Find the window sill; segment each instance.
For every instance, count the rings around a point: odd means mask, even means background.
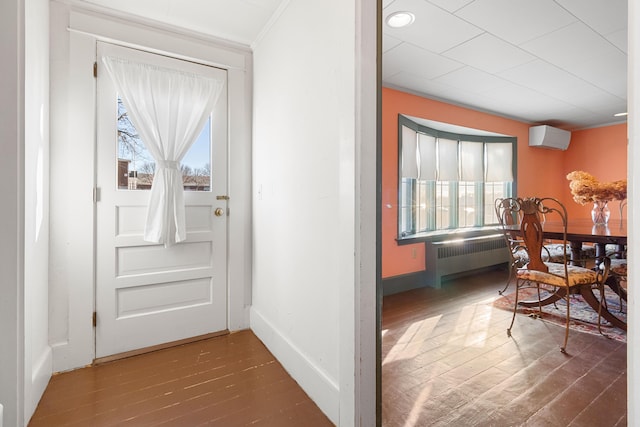
[[[466,240],[478,238],[484,238],[495,235],[502,235],[502,232],[497,224],[489,226],[470,228],[449,229],[418,233],[411,235],[396,238],[397,245],[403,245],[428,242],[437,242],[449,240]]]

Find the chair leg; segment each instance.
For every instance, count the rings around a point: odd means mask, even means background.
[[[516,284],[515,299],[514,306],[511,323],[507,330],[507,333],[508,337],[512,337],[511,330],[514,324],[517,309],[519,292],[520,284],[518,279],[516,279]]]
[[[498,291],[499,295],[503,295],[504,293],[508,288],[511,282],[515,276],[515,266],[512,262],[509,267],[509,276],[507,280],[504,288],[500,291]]]
[[[537,298],[538,306],[538,313],[532,313],[528,316],[535,319],[541,319],[543,316],[542,306],[541,301],[542,300],[540,290],[540,283],[536,283],[537,294],[538,300]],[[530,284],[532,283],[528,282],[529,286],[532,285]]]
[[[566,317],[565,334],[564,343],[560,350],[561,350],[561,352],[566,354],[566,348],[568,340],[569,333],[570,315],[570,293],[568,288],[565,296],[566,304]]]
[[[598,308],[598,329],[599,333],[606,336],[602,331],[601,328],[601,316],[602,312],[603,304],[606,304],[606,301],[604,293],[604,284],[601,283],[597,285],[600,291],[600,302]]]
[[[616,274],[615,276],[614,274],[614,279],[616,283],[618,298],[619,296],[619,311],[620,313],[624,313],[623,306],[623,301],[627,302],[626,301],[626,297],[623,298],[623,292],[626,292],[622,286],[621,284],[624,280],[625,283],[627,279],[626,276],[620,276]]]

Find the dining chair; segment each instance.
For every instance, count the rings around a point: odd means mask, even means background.
[[[619,295],[619,307],[621,312],[624,310],[622,302],[627,300],[627,249],[626,245],[606,244],[605,247],[605,255],[611,259],[610,274],[612,283],[610,286]],[[622,199],[619,204],[619,217],[621,221],[624,220],[624,211],[627,205],[627,199]]]
[[[566,302],[565,334],[561,352],[566,353],[566,349],[569,335],[571,294],[579,291],[579,287],[586,286],[598,288],[600,295],[600,301],[598,311],[598,330],[602,334],[601,325],[602,306],[604,299],[604,284],[609,271],[610,259],[606,257],[602,263],[602,269],[591,269],[571,264],[570,256],[567,249],[567,211],[563,204],[554,198],[512,198],[504,202],[510,206],[521,218],[518,236],[524,243],[529,259],[528,264],[517,268],[515,273],[516,281],[515,301],[511,323],[507,331],[508,336],[512,336],[512,329],[515,322],[519,300],[519,291],[526,287],[536,287],[538,300],[538,317],[542,317],[541,293],[541,285],[547,285],[560,297]],[[542,256],[544,242],[543,225],[540,218],[550,218],[563,224],[563,238],[561,243],[564,248],[562,262],[544,262]]]
[[[619,308],[620,312],[624,312],[623,301],[627,302],[627,260],[626,245],[621,248],[615,248],[620,250],[607,250],[606,255],[610,260],[610,276],[608,284],[619,296]]]
[[[505,244],[509,251],[510,258],[509,265],[509,276],[503,289],[498,291],[501,296],[508,288],[515,276],[515,272],[529,262],[529,258],[523,239],[519,237],[517,232],[510,230],[510,228],[520,225],[520,212],[515,203],[515,199],[511,198],[499,198],[495,200],[495,211],[500,225],[503,230],[503,234],[505,238]]]
[[[495,201],[495,210],[498,221],[503,230],[510,256],[509,269],[509,275],[506,283],[503,289],[498,291],[500,295],[504,294],[513,280],[516,270],[529,262],[529,257],[523,239],[515,232],[508,229],[521,224],[521,212],[514,198],[497,198]],[[566,251],[570,251],[570,245],[546,241],[542,248],[542,260],[546,262],[562,262]],[[583,245],[580,259],[583,261],[587,259],[593,259],[595,256],[595,250],[593,246]],[[544,214],[541,214],[541,222],[545,220]]]

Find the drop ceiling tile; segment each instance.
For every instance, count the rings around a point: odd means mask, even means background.
[[[564,101],[569,104],[592,110],[602,104],[616,104],[620,102],[619,98],[591,84],[580,78],[541,60],[537,60],[503,72],[499,75],[514,83]]]
[[[520,121],[528,124],[531,120],[526,116],[526,111],[521,111],[516,100],[506,101],[503,99],[494,99],[486,95],[483,99],[476,98],[463,104],[473,109],[508,118],[514,120]]]
[[[619,51],[612,51],[605,55],[585,57],[579,64],[574,73],[584,79],[595,84],[604,90],[623,99],[627,99],[627,56]]]
[[[533,60],[536,58],[527,52],[488,33],[484,33],[443,53],[443,55],[460,62],[490,73],[496,73],[519,65]]]
[[[402,41],[386,34],[383,34],[382,41],[382,48],[383,52],[386,52],[392,49],[402,43]]]
[[[557,2],[571,13],[596,31],[605,35],[622,30],[626,31],[627,27],[627,0],[557,0]]]
[[[471,96],[468,92],[428,79],[423,78],[406,72],[401,72],[386,80],[385,86],[426,97],[427,98],[445,100],[449,103],[460,103],[462,99],[467,99]]]
[[[619,50],[605,39],[581,22],[576,22],[568,26],[521,45],[521,47],[534,55],[560,67],[565,68],[571,72],[579,64],[583,62],[585,58],[592,57],[601,57],[613,52],[619,52]]]
[[[576,21],[575,17],[562,8],[552,0],[477,0],[455,13],[459,17],[506,41],[517,45],[541,36],[549,32],[556,30]]]
[[[602,123],[606,123],[611,120],[619,120],[613,115],[615,114],[627,111],[627,105],[626,100],[622,100],[618,98],[607,98],[600,101],[587,104],[584,104],[583,109],[593,114],[602,115]],[[626,120],[625,116],[622,120]]]
[[[606,37],[610,42],[624,53],[628,53],[628,30],[624,29],[613,33],[608,34]]]
[[[486,91],[482,91],[483,95],[510,106],[511,111],[526,117],[528,112],[538,114],[542,112],[549,115],[549,111],[568,111],[576,107],[562,101],[528,88],[511,83]]]
[[[397,0],[382,11],[384,20],[392,13],[398,11],[409,11],[415,14],[415,22],[410,26],[403,28],[391,28],[384,24],[384,32],[392,36],[430,51],[438,53],[446,50],[480,34],[481,30],[459,18],[424,0]]]
[[[600,112],[598,113],[580,110],[576,110],[566,114],[566,121],[572,124],[568,127],[562,127],[568,130],[576,130],[594,127],[594,123],[598,123],[598,126],[605,126],[624,123],[626,122],[626,118],[620,118],[612,117],[612,115]]]
[[[460,9],[475,0],[429,0],[429,2],[437,6],[450,12],[454,12]]]
[[[429,79],[445,74],[463,66],[457,62],[425,50],[419,47],[406,43],[402,43],[383,54],[383,78],[386,78],[399,72],[403,71]]]
[[[513,110],[509,106],[509,104],[505,104],[501,101],[492,102],[492,100],[485,97],[479,97],[476,95],[472,96],[469,94],[464,94],[457,97],[454,103],[469,108],[480,111],[486,112],[497,115],[510,117],[522,121],[526,121],[523,116],[517,116],[513,114]]]
[[[563,117],[565,120],[570,121],[582,122],[583,123],[586,121],[592,120],[600,116],[598,114],[577,108],[576,109],[566,112]]]
[[[473,93],[478,93],[483,91],[487,91],[505,84],[504,79],[477,69],[470,67],[463,67],[443,75],[434,79],[437,82],[458,88]]]

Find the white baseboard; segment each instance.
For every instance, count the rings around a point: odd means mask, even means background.
[[[294,379],[334,424],[338,425],[339,415],[339,404],[340,400],[339,389],[336,381],[332,379],[299,349],[256,309],[252,306],[250,323],[251,329]]]
[[[66,372],[87,366],[92,364],[95,356],[93,349],[93,341],[80,342],[81,345],[71,345],[70,340],[57,343],[52,343],[51,346],[53,358],[53,366],[52,368],[54,373]]]
[[[47,346],[46,349],[32,368],[32,372],[31,379],[32,383],[30,389],[30,401],[25,403],[25,419],[30,419],[34,412],[49,382],[53,371],[52,352],[51,347]]]

